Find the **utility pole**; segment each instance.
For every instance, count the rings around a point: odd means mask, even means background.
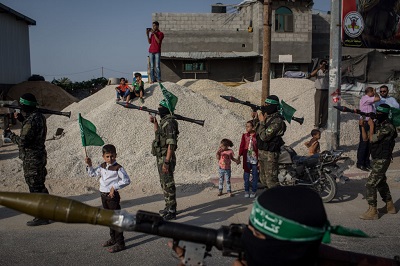
[[[341,33],[342,29],[341,24],[341,1],[337,0],[331,0],[331,11],[330,34],[330,47],[329,82],[328,111],[328,126],[326,134],[328,150],[333,149],[338,149],[340,142],[340,113],[333,106],[340,106],[341,82]],[[332,97],[336,97],[337,102],[334,102]]]
[[[101,69],[102,69],[102,78],[104,78],[103,69],[103,65]]]
[[[272,1],[270,0],[264,0],[263,3],[263,52],[262,75],[262,86],[261,105],[264,105],[264,102],[270,92],[270,67],[271,45],[271,29]]]

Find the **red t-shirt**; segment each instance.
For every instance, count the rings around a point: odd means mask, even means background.
[[[151,53],[161,53],[161,47],[162,41],[164,37],[164,35],[161,31],[157,31],[152,34],[151,35],[150,39],[151,41],[149,49],[150,54]],[[156,38],[155,40],[154,34],[157,35],[158,39],[159,39],[159,43],[157,43]]]
[[[126,92],[129,88],[129,86],[125,84],[126,85],[119,85],[117,88],[123,92]]]

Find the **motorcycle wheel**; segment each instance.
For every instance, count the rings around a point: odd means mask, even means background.
[[[315,185],[315,187],[314,187],[321,197],[323,202],[327,203],[328,202],[332,201],[332,199],[336,196],[337,190],[337,185],[335,179],[330,174],[326,173],[323,174],[325,175],[321,177],[320,182]]]

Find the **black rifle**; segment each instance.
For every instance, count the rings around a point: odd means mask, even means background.
[[[152,113],[158,115],[160,115],[159,114],[158,110],[153,110],[148,108],[144,106],[137,106],[130,103],[116,102],[120,105],[130,109],[135,109],[148,112],[148,113]],[[199,125],[204,126],[204,120],[198,120],[190,118],[185,117],[177,114],[173,114],[174,117],[178,120],[180,120],[198,124]]]
[[[43,114],[52,114],[65,116],[69,118],[70,118],[71,114],[71,112],[63,112],[50,110],[41,108],[37,108],[38,112],[42,113]],[[7,104],[0,104],[0,107],[4,107],[12,109],[21,109],[21,107],[19,106]]]
[[[251,107],[251,108],[255,113],[257,110],[261,110],[264,114],[266,112],[265,107],[267,106],[261,106],[254,104],[253,104],[248,101],[243,101],[236,98],[232,96],[228,96],[220,95],[220,97],[230,102],[237,103]],[[292,118],[291,119],[297,122],[301,125],[303,124],[304,120],[304,118],[300,118],[292,116]]]
[[[375,119],[376,115],[376,114],[372,112],[368,113],[363,112],[358,109],[353,109],[343,106],[332,106],[336,109],[342,112],[346,112],[358,114],[362,116],[368,117],[372,117],[370,118]]]

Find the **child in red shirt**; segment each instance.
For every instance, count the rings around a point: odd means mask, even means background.
[[[230,180],[231,176],[231,161],[238,163],[236,164],[240,164],[240,160],[234,158],[234,153],[232,149],[229,148],[233,147],[233,145],[232,141],[228,139],[222,139],[218,150],[216,154],[216,158],[217,158],[219,165],[219,191],[218,196],[221,196],[223,188],[224,178],[226,178],[227,188],[227,192],[230,197],[234,196],[233,195],[232,193]]]
[[[126,79],[122,77],[121,79],[120,77],[120,85],[115,88],[117,97],[116,101],[120,101],[120,97],[122,97],[124,101],[126,98],[130,93],[130,89],[129,85],[126,84]]]
[[[250,121],[246,122],[246,133],[243,134],[240,145],[239,152],[238,160],[240,161],[240,157],[243,156],[243,167],[244,171],[243,178],[244,178],[245,198],[255,198],[258,186],[258,181],[259,177],[258,170],[258,153],[256,135],[253,122],[251,119]],[[253,193],[249,194],[250,176],[250,172],[252,175],[252,192]]]

